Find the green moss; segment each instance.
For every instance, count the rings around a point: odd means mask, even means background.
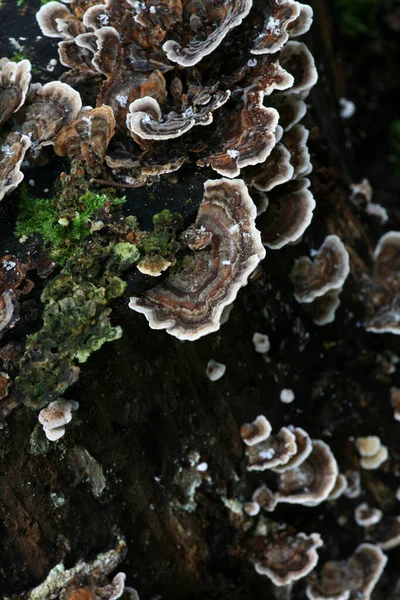
[[[126,201],[126,197],[118,198],[110,198],[105,195],[88,192],[79,197],[77,208],[64,209],[60,213],[57,201],[52,199],[31,198],[25,186],[21,192],[21,199],[19,209],[19,215],[15,230],[16,236],[29,235],[40,235],[47,246],[51,257],[63,267],[70,257],[80,253],[82,241],[91,234],[91,225],[95,218],[97,213],[107,205],[111,208],[120,206]]]
[[[176,233],[182,226],[182,216],[178,213],[172,213],[170,210],[166,209],[161,212],[153,216],[153,220],[154,228],[153,232],[142,232],[140,239],[139,246],[140,250],[146,255],[157,254],[162,256],[167,259],[177,250],[176,237]]]
[[[122,334],[121,328],[112,326],[110,319],[111,308],[107,307],[108,300],[106,287],[99,287],[87,281],[77,281],[70,275],[61,274],[54,278],[43,291],[41,299],[45,306],[43,314],[43,325],[41,329],[27,338],[25,353],[21,363],[20,373],[16,380],[16,385],[24,395],[24,403],[29,406],[38,408],[62,395],[69,386],[77,380],[79,369],[76,363],[84,363],[92,353],[99,349],[106,342],[120,338]],[[123,284],[119,289],[125,289]]]

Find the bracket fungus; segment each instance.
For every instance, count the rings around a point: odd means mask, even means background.
[[[302,257],[296,260],[291,274],[291,278],[295,289],[295,297],[298,302],[305,303],[310,303],[317,298],[332,290],[336,290],[342,287],[350,271],[348,253],[340,239],[335,235],[330,235],[325,240],[312,261],[307,257]]]
[[[24,177],[20,169],[23,160],[27,151],[31,145],[30,138],[26,135],[15,133],[10,133],[0,147],[0,200],[2,200],[6,194],[10,194],[20,184]]]
[[[202,336],[219,329],[221,316],[224,307],[232,303],[241,287],[246,284],[248,277],[265,254],[258,231],[255,227],[256,208],[242,180],[231,181],[226,179],[206,181],[204,196],[198,212],[195,227],[204,229],[212,234],[212,240],[205,248],[193,251],[185,256],[183,264],[160,285],[144,293],[140,298],[132,297],[129,305],[132,309],[145,315],[152,329],[166,329],[168,333],[180,339],[195,340]]]
[[[320,574],[311,576],[312,582],[307,586],[306,593],[309,600],[355,600],[359,598],[369,600],[372,592],[377,582],[380,578],[387,562],[387,557],[378,546],[368,543],[364,543],[359,545],[351,557],[346,561],[333,561],[325,563]]]
[[[253,446],[268,439],[272,431],[272,427],[270,423],[264,415],[260,415],[251,423],[247,423],[243,425],[240,429],[240,434],[244,443],[248,446]]]
[[[187,15],[189,22],[189,42],[181,44],[173,40],[169,40],[164,43],[163,48],[169,60],[175,62],[184,67],[190,67],[201,61],[203,57],[208,55],[216,49],[228,33],[231,30],[240,25],[243,20],[248,14],[252,6],[253,0],[225,0],[219,8],[210,5],[209,9],[213,19],[209,26],[209,30],[199,17],[195,18],[196,14],[195,9],[190,10],[190,2],[188,11],[184,11],[182,15]],[[196,40],[196,26],[194,26],[194,22],[198,23],[200,37]],[[215,16],[211,12],[214,8]],[[204,17],[208,17],[207,12]],[[194,34],[194,39],[190,39]]]
[[[79,409],[79,403],[75,401],[59,398],[59,399],[49,403],[48,406],[40,411],[38,418],[42,426],[47,438],[51,441],[55,441],[61,438],[65,433],[65,425],[69,423],[72,419],[72,411]]]
[[[29,61],[25,59],[17,63],[2,58],[3,63],[0,67],[0,128],[10,118],[12,114],[18,111],[24,103],[28,92],[31,79],[31,65]]]
[[[295,436],[287,427],[282,427],[275,435],[271,435],[263,441],[260,442],[247,448],[245,453],[248,461],[247,470],[252,471],[254,470],[261,471],[284,465],[294,456],[297,450],[297,446],[295,440]]]
[[[255,562],[255,569],[259,574],[267,576],[276,586],[285,586],[305,577],[314,569],[318,562],[317,550],[324,544],[319,534],[315,533],[308,535],[301,533],[294,535],[290,535],[286,532],[281,532],[264,538],[264,546],[257,556],[257,562]]]
[[[381,520],[382,516],[382,511],[376,508],[371,507],[366,503],[362,503],[356,507],[354,513],[354,517],[357,524],[362,527],[368,527],[377,523]]]
[[[370,299],[373,309],[373,315],[369,317],[366,323],[366,330],[373,333],[390,333],[400,335],[400,232],[394,231],[390,231],[380,238],[374,253],[374,270],[371,284]]]
[[[378,468],[389,458],[388,449],[382,445],[379,437],[375,436],[368,436],[366,437],[360,437],[356,439],[356,445],[361,457],[360,462],[361,467],[367,470],[373,470]]]

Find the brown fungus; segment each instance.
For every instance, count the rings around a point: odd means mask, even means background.
[[[19,315],[20,311],[18,300],[18,296],[16,291],[12,289],[6,289],[0,296],[0,341],[8,330],[15,326],[19,319]]]
[[[84,31],[82,23],[73,15],[65,5],[59,2],[52,1],[42,5],[40,9],[36,14],[36,19],[43,34],[48,37],[70,39],[75,37]]]
[[[211,166],[218,174],[232,178],[239,176],[241,169],[247,166],[262,163],[266,160],[276,143],[276,138],[275,134],[280,114],[274,108],[268,108],[263,105],[263,92],[250,92],[245,95],[242,107],[229,124],[229,129],[226,133],[227,139],[223,141],[221,150],[197,161],[198,166]]]
[[[346,561],[339,562],[333,561],[324,564],[319,577],[312,575],[312,582],[307,586],[306,593],[309,600],[355,600],[359,599],[368,600],[387,563],[387,558],[380,548],[372,544],[364,543],[359,545],[351,557]]]
[[[164,43],[163,48],[169,60],[185,67],[189,67],[198,63],[203,57],[208,55],[216,49],[228,33],[234,28],[240,25],[249,12],[252,6],[253,0],[224,0],[221,7],[215,7],[216,15],[213,15],[214,27],[209,31],[201,25],[201,32],[203,36],[196,39],[196,32],[192,30],[191,36],[188,43],[183,45],[173,40],[169,40]],[[220,14],[217,13],[219,8]]]
[[[158,140],[165,140],[178,137],[190,130],[194,125],[207,125],[211,123],[213,119],[213,111],[223,105],[229,98],[230,92],[219,92],[206,104],[200,106],[198,110],[190,105],[181,115],[173,111],[163,117],[159,104],[154,98],[146,97],[135,100],[129,107],[129,113],[127,117],[127,129],[143,139]]]
[[[260,415],[251,423],[247,423],[243,425],[240,429],[240,434],[244,443],[248,446],[253,446],[268,439],[272,431],[271,425],[264,415]]]
[[[261,232],[263,244],[272,250],[280,249],[289,243],[297,241],[303,234],[311,222],[314,209],[316,205],[312,194],[309,190],[310,182],[308,179],[299,179],[277,187],[268,196],[269,203],[266,210],[257,221],[259,227]]]
[[[390,231],[381,237],[375,250],[374,255],[375,262],[372,283],[371,300],[374,307],[374,315],[367,320],[366,327],[367,331],[375,333],[390,333],[400,335],[400,232],[394,231]]]
[[[254,46],[251,52],[256,55],[261,54],[268,54],[278,52],[285,44],[289,37],[288,26],[297,20],[300,15],[300,4],[292,0],[274,0],[272,4],[271,9],[268,13],[261,32],[257,36],[254,41]]]
[[[278,433],[274,435],[270,435],[267,439],[247,448],[245,453],[248,460],[247,470],[252,471],[254,470],[261,471],[287,464],[291,458],[295,455],[297,448],[295,435],[286,427],[282,427]]]
[[[23,160],[27,151],[31,145],[30,139],[27,135],[11,132],[0,146],[0,201],[6,194],[10,194],[22,181],[24,176],[20,169]]]
[[[400,545],[400,516],[395,517],[383,517],[377,524],[370,527],[368,531],[369,537],[383,550],[389,550]]]
[[[293,468],[297,467],[308,458],[312,451],[312,442],[308,434],[302,428],[298,427],[289,426],[288,429],[295,435],[296,450],[295,454],[291,457],[287,463],[283,465],[275,467],[273,470],[278,473],[282,473]]]
[[[298,466],[279,474],[278,489],[276,496],[278,502],[297,504],[302,504],[308,506],[314,506],[326,500],[333,489],[335,485],[338,474],[338,466],[334,457],[328,445],[320,440],[313,440],[312,445],[312,451],[308,457]]]
[[[377,523],[381,520],[382,516],[382,511],[376,508],[371,507],[366,503],[362,503],[355,508],[354,514],[354,518],[357,524],[362,527],[368,527]]]
[[[53,139],[61,128],[76,118],[82,106],[80,94],[69,85],[55,80],[44,85],[36,84],[32,86],[27,98],[24,109],[24,121],[22,127],[23,133],[29,136],[32,142],[32,148],[37,149],[53,143]]]
[[[323,542],[319,534],[315,533],[308,535],[301,533],[295,535],[291,535],[286,532],[281,532],[268,536],[264,540],[264,547],[255,563],[255,569],[259,574],[267,576],[275,585],[280,586],[288,585],[293,582],[303,578],[309,574],[316,566],[319,558],[316,550],[322,546]]]
[[[291,275],[291,279],[295,289],[295,297],[298,302],[305,303],[309,303],[331,290],[338,289],[342,287],[350,271],[349,262],[349,255],[344,245],[336,235],[331,235],[327,237],[315,256],[312,261],[307,257],[301,257],[296,260]]]
[[[26,59],[17,63],[7,60],[0,70],[0,127],[10,118],[12,114],[18,111],[24,103],[29,87],[31,79],[31,63]]]
[[[219,329],[223,308],[232,303],[241,287],[245,285],[249,276],[265,254],[258,231],[255,227],[256,209],[242,180],[231,181],[226,179],[205,181],[205,192],[195,224],[196,228],[203,227],[212,233],[212,241],[203,249],[186,255],[182,262],[170,276],[160,285],[146,292],[140,298],[132,297],[129,305],[132,309],[145,314],[152,329],[166,329],[168,333],[182,339],[194,340]]]
[[[85,108],[79,113],[78,117],[59,131],[54,140],[54,150],[58,156],[68,156],[72,159],[80,159],[85,161],[88,166],[92,168],[103,162],[109,142],[114,135],[115,125],[114,115],[111,107],[103,105],[97,108]]]
[[[333,488],[329,494],[327,499],[330,500],[335,500],[337,499],[344,494],[348,487],[348,483],[346,477],[342,474],[338,474]]]

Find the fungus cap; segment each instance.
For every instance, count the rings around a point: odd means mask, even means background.
[[[266,575],[275,585],[280,586],[288,585],[308,575],[316,566],[319,558],[316,550],[324,544],[319,534],[315,533],[308,535],[301,533],[293,536],[281,533],[266,539],[266,543],[261,560],[255,563],[255,569],[259,574]]]
[[[348,252],[338,236],[334,235],[329,235],[324,242],[318,251],[315,257],[311,260],[307,257],[302,257],[296,260],[291,275],[291,279],[295,288],[295,297],[298,302],[305,303],[310,303],[316,298],[322,296],[330,290],[338,289],[342,287],[350,271]]]
[[[144,313],[152,329],[166,329],[168,333],[180,339],[194,340],[219,329],[221,316],[224,307],[232,303],[241,287],[245,285],[249,276],[265,254],[259,234],[255,227],[256,208],[242,180],[219,179],[205,181],[205,193],[198,213],[195,228],[203,227],[212,234],[212,241],[203,249],[186,255],[180,269],[172,274],[160,285],[144,293],[141,298],[132,297],[129,306],[135,311]]]
[[[270,436],[264,440],[248,447],[245,452],[248,460],[247,470],[251,471],[255,470],[260,471],[287,464],[291,458],[295,455],[297,448],[295,435],[287,427],[282,427],[278,433]]]
[[[242,426],[240,430],[240,434],[244,443],[248,446],[253,446],[268,439],[272,431],[272,427],[270,423],[264,415],[260,415],[251,423],[247,423]]]

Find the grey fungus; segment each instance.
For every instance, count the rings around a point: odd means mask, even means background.
[[[0,202],[6,194],[10,194],[22,181],[24,176],[20,169],[26,153],[31,145],[31,141],[29,137],[20,133],[10,132],[6,138],[0,146]]]
[[[204,29],[203,39],[191,39],[185,46],[174,40],[169,40],[164,43],[163,49],[170,61],[175,62],[182,66],[187,67],[195,65],[202,60],[203,57],[208,55],[216,49],[228,33],[234,28],[240,25],[242,21],[248,14],[253,4],[253,0],[224,0],[220,9],[220,14],[216,20],[217,26],[208,33]]]
[[[279,114],[276,109],[264,106],[263,101],[264,96],[262,92],[247,92],[244,98],[242,106],[238,114],[234,114],[223,139],[221,150],[197,161],[198,166],[209,166],[222,176],[232,178],[237,177],[240,173],[241,169],[250,165],[256,165],[265,161],[270,154],[276,143],[276,131],[279,118]]]
[[[328,498],[335,485],[338,474],[338,466],[334,457],[328,445],[324,442],[320,440],[312,440],[312,450],[308,457],[299,465],[291,469],[279,474],[278,487],[276,497],[279,502],[294,504],[302,504],[308,506],[313,506],[319,504]]]
[[[377,522],[378,523],[368,528],[368,534],[372,541],[378,545],[383,550],[389,550],[399,546],[400,544],[400,516],[392,517],[385,516]]]
[[[400,335],[400,294],[399,290],[400,282],[400,232],[394,231],[390,231],[381,237],[374,252],[374,270],[371,284],[370,301],[373,308],[373,314],[367,319],[366,326],[366,330],[373,333],[391,333],[396,335]]]
[[[16,291],[12,289],[6,289],[0,296],[0,341],[7,331],[15,326],[19,319],[20,309],[18,301],[18,296]]]
[[[327,499],[330,500],[335,500],[342,496],[346,491],[348,487],[348,483],[347,479],[344,475],[339,473],[336,479],[335,484],[333,488],[329,494]]]
[[[287,427],[283,427],[275,434],[270,436],[264,440],[248,447],[245,453],[248,461],[247,470],[251,471],[255,470],[262,471],[287,464],[291,458],[295,455],[297,448],[294,434]]]
[[[202,104],[197,107],[190,106],[181,114],[172,111],[163,117],[159,103],[153,97],[145,97],[135,100],[129,107],[129,112],[127,116],[127,127],[129,131],[143,139],[154,140],[165,140],[179,137],[196,125],[209,125],[213,119],[213,111],[226,103],[230,95],[230,91],[225,92],[218,92],[206,103]]]
[[[361,494],[361,476],[359,471],[350,469],[345,471],[345,475],[347,482],[347,486],[343,493],[346,497],[351,499],[358,498]]]
[[[340,239],[335,235],[329,235],[324,242],[312,260],[307,257],[301,257],[296,260],[291,275],[291,279],[295,289],[295,297],[298,302],[303,303],[310,303],[332,290],[336,290],[342,287],[348,275],[350,270],[348,253]]]
[[[129,305],[132,309],[145,315],[152,329],[166,329],[168,333],[180,339],[194,340],[219,329],[223,308],[232,303],[241,287],[245,285],[249,276],[265,254],[258,231],[255,227],[256,208],[242,180],[219,179],[205,181],[205,192],[195,224],[196,229],[202,227],[213,234],[211,242],[203,249],[186,255],[180,268],[169,276],[163,283],[146,292],[140,298],[132,297]]]
[[[268,15],[261,31],[254,40],[254,45],[251,51],[254,55],[265,54],[271,54],[281,50],[288,40],[289,36],[288,29],[291,23],[295,22],[300,15],[300,4],[292,0],[274,0],[272,7],[271,14]]]
[[[24,109],[24,120],[22,128],[23,133],[29,136],[32,142],[32,146],[37,150],[43,146],[53,144],[53,140],[55,136],[62,127],[75,119],[82,107],[80,94],[69,85],[55,80],[44,85],[38,84],[31,86]]]
[[[371,594],[377,582],[380,578],[387,563],[387,557],[378,546],[364,542],[358,546],[350,558],[346,561],[333,561],[325,563],[318,577],[313,574],[311,583],[307,586],[306,593],[309,600],[355,600],[359,598],[370,600]]]
[[[316,204],[312,194],[309,189],[310,183],[308,179],[304,178],[291,181],[276,188],[268,195],[269,204],[266,210],[257,221],[259,227],[262,235],[263,244],[270,249],[277,250],[285,246],[289,243],[296,242],[303,234],[311,222]]]
[[[354,513],[354,517],[357,524],[362,527],[368,527],[377,523],[382,519],[382,511],[376,508],[371,507],[365,502],[356,507]]]
[[[24,103],[28,92],[31,79],[31,64],[26,58],[17,63],[6,59],[0,69],[0,127],[10,118],[12,114],[18,111]]]
[[[270,343],[269,339],[267,335],[257,332],[253,335],[252,341],[253,341],[255,351],[258,353],[264,354],[268,352],[270,348]]]
[[[65,5],[59,2],[52,1],[42,5],[40,9],[36,14],[36,19],[43,34],[48,37],[70,39],[83,32],[82,26]]]
[[[224,375],[226,370],[226,366],[223,364],[212,359],[208,361],[206,371],[206,375],[210,381],[214,382],[218,380]]]
[[[44,430],[46,437],[51,441],[55,441],[61,438],[65,433],[65,425],[69,423],[72,419],[72,411],[79,409],[79,403],[72,400],[65,400],[64,398],[60,398],[50,403],[46,408],[40,410],[38,419]]]
[[[255,562],[255,569],[259,574],[267,576],[276,586],[285,586],[305,577],[314,569],[318,562],[318,557],[317,549],[324,544],[319,534],[315,533],[308,535],[304,533],[299,533],[295,535],[291,535],[284,531],[266,537],[264,541],[264,547],[257,557],[257,562]]]
[[[299,427],[288,426],[290,427],[288,429],[295,435],[296,450],[295,454],[292,456],[286,464],[274,467],[274,471],[277,473],[282,473],[289,470],[297,467],[308,458],[312,451],[312,442],[309,436],[306,431]]]
[[[260,415],[251,423],[247,423],[243,425],[240,429],[240,434],[244,443],[248,446],[253,446],[258,444],[268,439],[272,431],[272,427],[270,423],[264,415]]]

